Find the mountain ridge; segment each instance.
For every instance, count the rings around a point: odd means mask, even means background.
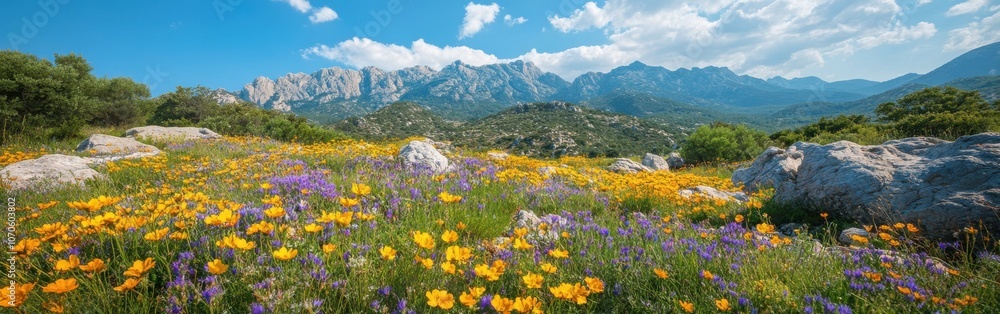
[[[363,116],[397,101],[415,101],[446,117],[461,120],[474,120],[522,103],[557,101],[587,103],[606,95],[625,94],[646,94],[669,107],[675,102],[718,111],[753,113],[795,108],[805,104],[844,104],[858,101],[910,84],[935,85],[920,82],[936,82],[942,78],[959,77],[969,73],[980,74],[1000,66],[1000,42],[975,49],[924,75],[911,73],[883,82],[856,79],[828,83],[817,77],[793,78],[773,77],[766,80],[746,75],[738,75],[726,67],[680,68],[676,70],[647,65],[639,61],[604,72],[587,72],[569,82],[554,74],[543,71],[531,62],[518,61],[476,66],[457,61],[436,70],[425,66],[417,66],[391,71],[368,66],[360,69],[325,68],[310,74],[292,73],[276,78],[258,77],[237,93],[230,93],[265,108],[298,113],[322,122],[334,122],[353,116]],[[627,104],[610,106],[610,108],[625,108]],[[985,60],[991,64],[976,64]]]

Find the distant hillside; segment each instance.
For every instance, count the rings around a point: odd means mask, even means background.
[[[978,90],[985,100],[990,101],[990,102],[1000,100],[1000,76],[985,76],[981,77],[975,77],[958,79],[943,85],[945,85],[967,90]]]
[[[404,138],[414,136],[422,136],[437,139],[446,139],[451,137],[456,127],[456,123],[446,121],[418,104],[410,102],[397,102],[365,116],[349,118],[334,124],[333,128],[353,136],[370,139]]]
[[[763,128],[752,115],[733,113],[734,108],[715,109],[696,106],[669,99],[658,97],[643,93],[627,91],[616,91],[611,93],[582,101],[581,105],[600,110],[647,118],[652,121],[665,125],[678,127],[688,131],[701,125],[708,124],[718,121],[733,123],[747,123],[756,128]]]
[[[605,112],[563,102],[545,102],[519,105],[463,126],[454,139],[455,145],[476,148],[498,148],[521,154],[548,157],[564,155],[616,156],[639,155],[648,152],[665,153],[675,148],[674,132],[663,125],[626,115]]]
[[[950,82],[957,79],[982,76],[993,76],[1000,75],[1000,42],[976,48],[958,57],[930,72],[910,82],[928,85],[938,85]]]

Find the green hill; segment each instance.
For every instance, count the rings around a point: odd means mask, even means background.
[[[462,127],[454,140],[454,145],[480,149],[487,148],[506,149],[514,153],[546,157],[554,157],[566,155],[607,156],[611,157],[643,154],[649,152],[664,153],[674,149],[675,143],[673,137],[680,132],[657,123],[626,115],[606,112],[563,102],[548,102],[517,105],[501,112],[470,123]]]
[[[409,102],[397,102],[362,117],[354,117],[343,120],[334,124],[333,128],[357,137],[370,139],[404,138],[412,136],[423,136],[435,139],[449,138],[456,127],[455,123],[444,120],[427,109],[415,103]]]

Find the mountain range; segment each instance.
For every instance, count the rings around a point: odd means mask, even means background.
[[[724,67],[712,67],[670,70],[637,62],[613,69],[606,73],[588,72],[569,82],[554,74],[543,71],[531,62],[516,61],[509,63],[474,66],[457,61],[437,70],[422,65],[389,72],[371,66],[359,69],[326,68],[311,74],[295,73],[274,79],[259,77],[236,93],[217,91],[220,99],[232,100],[233,96],[269,109],[293,112],[324,123],[365,115],[398,101],[414,101],[449,120],[467,121],[484,117],[521,103],[559,101],[571,101],[604,110],[651,118],[685,114],[726,121],[751,122],[756,119],[773,126],[767,119],[777,117],[788,124],[807,123],[823,114],[854,113],[870,113],[871,103],[882,100],[891,101],[893,96],[916,88],[939,85],[962,79],[996,76],[1000,63],[1000,43],[993,43],[970,51],[924,75],[910,73],[888,81],[852,80],[829,82],[813,77],[787,79],[778,76],[766,80],[745,75],[738,75]],[[973,88],[991,89],[990,79],[981,79],[972,84],[987,84]],[[704,119],[687,119],[700,123]]]

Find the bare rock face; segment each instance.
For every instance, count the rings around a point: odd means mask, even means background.
[[[737,185],[742,184],[750,193],[762,188],[778,187],[778,185],[792,182],[797,174],[798,169],[802,161],[802,153],[798,151],[796,146],[792,146],[787,150],[780,149],[775,147],[770,147],[756,159],[750,167],[736,170],[732,176],[732,181]]]
[[[436,173],[446,172],[449,168],[449,160],[439,152],[433,145],[423,141],[411,141],[410,143],[402,147],[397,157],[400,161],[401,159],[405,166],[427,168]]]
[[[666,161],[667,161],[668,165],[671,169],[678,169],[684,166],[685,162],[684,160],[679,153],[673,152],[674,153],[670,153]]]
[[[620,173],[628,173],[649,172],[653,170],[643,165],[626,158],[618,158],[614,163],[607,168],[610,171]]]
[[[844,230],[843,230],[837,238],[840,243],[848,245],[855,243],[851,236],[859,236],[867,239],[871,235],[865,229],[855,228],[849,228]]]
[[[641,164],[655,171],[662,170],[668,170],[671,168],[666,160],[661,157],[661,156],[649,153],[647,153],[644,157]]]
[[[87,158],[55,154],[49,154],[36,159],[24,160],[10,165],[0,170],[0,179],[13,191],[50,188],[62,185],[74,184],[83,185],[86,180],[107,178],[102,174],[88,167],[91,161]]]
[[[154,140],[180,140],[213,139],[221,139],[222,136],[206,128],[188,127],[172,127],[150,126],[131,128],[125,132],[126,137],[135,138],[142,138]]]
[[[745,202],[749,200],[749,196],[742,192],[729,192],[723,191],[707,186],[698,186],[696,187],[679,190],[678,193],[681,197],[689,198],[695,195],[701,195],[708,198],[717,199],[728,201],[735,201],[739,203]]]
[[[770,149],[759,157],[749,168],[737,171],[732,177],[735,184],[744,184],[749,190],[771,185],[776,188],[774,201],[824,209],[866,223],[880,223],[905,222],[917,224],[925,235],[933,239],[953,239],[953,233],[969,225],[977,226],[981,223],[993,234],[1000,234],[1000,133],[985,133],[960,138],[954,142],[931,138],[910,138],[886,142],[882,145],[864,146],[844,141],[823,145],[808,143],[797,143],[787,151]]]
[[[117,159],[126,158],[140,158],[159,154],[160,150],[154,146],[141,143],[132,138],[124,138],[101,134],[95,134],[90,137],[79,144],[76,149],[77,152],[89,152],[98,157]]]

